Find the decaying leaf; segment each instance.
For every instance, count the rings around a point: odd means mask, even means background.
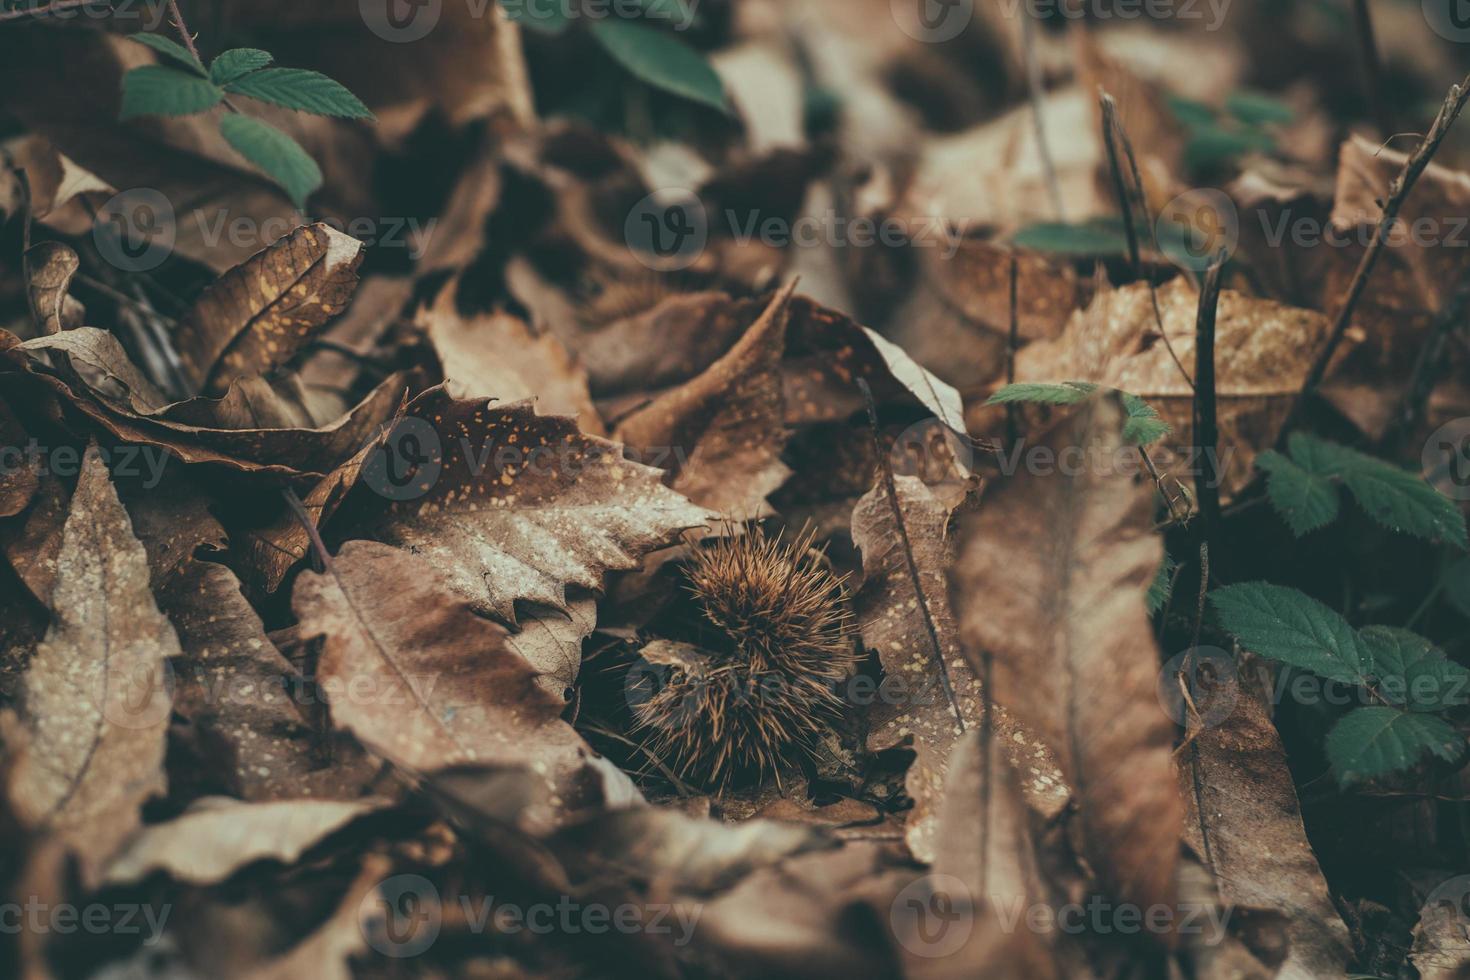
[[[62,243],[46,242],[33,246],[24,258],[29,274],[28,287],[32,313],[42,334],[52,334],[80,325],[84,313],[81,304],[67,294],[70,284],[81,264],[74,250]]]
[[[984,650],[993,654],[995,697],[1049,744],[1075,797],[1083,851],[1111,893],[1125,902],[1171,904],[1182,815],[1170,755],[1172,738],[1155,698],[1158,656],[1143,599],[1161,560],[1162,548],[1152,528],[1152,486],[1114,468],[1122,443],[1123,407],[1115,397],[1084,403],[1072,417],[1050,430],[1043,444],[1055,451],[1081,449],[1083,465],[1042,474],[1022,470],[990,492],[976,512],[959,520],[957,560],[949,578],[961,640],[973,666]]]
[[[78,855],[89,879],[96,880],[102,866],[140,824],[142,803],[164,790],[163,758],[172,694],[167,681],[167,661],[180,653],[175,631],[153,604],[146,553],[135,537],[96,446],[88,448],[63,534],[51,604],[54,621],[36,652],[26,676],[22,716],[27,739],[7,786],[11,807],[25,825],[60,835]]]

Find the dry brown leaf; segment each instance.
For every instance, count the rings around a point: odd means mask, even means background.
[[[57,242],[43,242],[31,247],[23,259],[28,272],[28,296],[36,323],[42,334],[54,334],[80,325],[85,314],[80,303],[68,295],[70,284],[80,266],[80,261],[75,251],[67,245]]]
[[[658,470],[625,460],[618,445],[581,433],[572,418],[537,415],[529,403],[501,405],[453,399],[441,385],[420,395],[386,438],[383,459],[373,465],[405,470],[394,487],[379,476],[355,491],[363,510],[341,518],[369,535],[427,556],[475,608],[513,624],[517,600],[564,610],[566,586],[599,591],[606,571],[634,569],[647,553],[669,544],[681,531],[706,523],[708,513],[661,484]],[[392,504],[370,497],[368,486],[395,493]]]
[[[1470,893],[1470,876],[1460,875],[1443,880],[1427,897],[1414,929],[1413,942],[1408,959],[1418,971],[1421,980],[1463,980],[1470,968],[1470,917],[1465,904]]]
[[[634,459],[658,463],[670,472],[670,485],[698,504],[740,521],[771,513],[765,498],[785,481],[790,472],[780,458],[787,439],[779,364],[783,353],[791,298],[796,287],[794,282],[775,294],[767,308],[729,352],[698,377],[659,397],[621,422],[615,433]]]
[[[309,936],[289,951],[267,962],[254,965],[241,975],[241,980],[298,980],[302,977],[310,977],[314,980],[354,980],[354,973],[348,961],[366,952],[368,937],[381,923],[389,907],[379,888],[393,870],[391,861],[382,855],[370,854],[364,858],[361,871],[344,893],[340,902],[329,918]]]
[[[299,227],[228,272],[206,289],[181,321],[173,336],[186,382],[194,392],[223,396],[236,378],[266,374],[288,361],[309,337],[346,308],[358,281],[357,268],[363,259],[363,243],[322,223]]]
[[[1193,470],[1201,466],[1193,436],[1193,389],[1160,337],[1147,284],[1137,283],[1099,294],[1088,309],[1076,312],[1061,338],[1029,344],[1017,356],[1017,382],[1098,382],[1139,396],[1173,428],[1161,445],[1172,452],[1151,451],[1161,471],[1175,473],[1187,482]],[[1329,323],[1321,314],[1222,290],[1217,311],[1216,360],[1222,494],[1227,499],[1251,480],[1256,453],[1271,447],[1304,382],[1312,360],[1326,338]],[[1165,336],[1187,372],[1193,372],[1198,294],[1186,280],[1178,277],[1157,291]]]
[[[944,797],[951,750],[963,733],[945,690],[935,649],[938,645],[965,729],[978,731],[983,711],[980,683],[961,650],[945,577],[950,560],[948,527],[951,511],[915,476],[894,478],[908,541],[900,536],[883,480],[861,499],[852,514],[852,540],[862,552],[864,584],[855,601],[864,646],[878,651],[886,676],[869,712],[868,750],[882,751],[911,743],[917,755],[907,774],[906,789],[916,803],[908,818],[907,844],[917,859],[932,863],[936,853],[939,806]],[[1065,807],[1070,792],[1050,750],[1003,707],[994,704],[993,729],[1015,771],[1028,804],[1049,819]],[[905,549],[911,547],[923,595],[917,596]]]
[[[173,880],[203,885],[218,884],[248,864],[267,859],[290,865],[311,847],[359,817],[384,806],[386,801],[370,799],[344,802],[309,800],[251,803],[220,797],[204,797],[196,801],[184,814],[172,820],[144,828],[107,867],[108,884],[132,884],[155,872],[166,872]]]
[[[79,855],[86,878],[95,880],[102,866],[141,823],[141,807],[148,798],[165,790],[163,760],[172,696],[165,684],[166,662],[180,653],[174,630],[153,603],[146,552],[135,538],[96,446],[87,451],[64,531],[51,598],[53,623],[37,650],[26,676],[22,716],[30,743],[7,785],[11,805],[23,824],[57,834]]]
[[[40,487],[41,474],[38,460],[27,456],[16,459],[8,456],[0,467],[0,518],[13,517],[26,509],[34,498]],[[24,426],[14,413],[9,403],[4,397],[0,397],[0,446],[20,448],[28,444],[28,436]]]
[[[1075,794],[1083,852],[1116,899],[1140,905],[1172,904],[1182,816],[1171,758],[1172,737],[1168,720],[1156,705],[1157,653],[1144,598],[1162,559],[1162,544],[1153,530],[1153,485],[1109,466],[1122,450],[1123,408],[1115,396],[1087,402],[1071,417],[1051,430],[1043,443],[1055,452],[1079,446],[1091,463],[1042,475],[1023,470],[989,492],[978,510],[958,521],[958,557],[949,581],[963,645],[973,665],[985,650],[993,654],[994,697],[1047,740]]]
[[[521,617],[518,631],[507,636],[505,644],[538,671],[538,682],[548,693],[564,699],[575,685],[582,662],[582,641],[596,628],[597,602],[592,598],[569,598],[565,612],[553,609]]]
[[[457,393],[464,397],[490,398],[510,402],[534,399],[541,413],[576,416],[583,431],[593,435],[606,435],[606,429],[590,397],[586,372],[552,333],[536,334],[522,318],[503,310],[467,318],[458,313],[454,304],[459,280],[452,279],[441,289],[433,305],[421,308],[414,322],[426,331],[442,365],[445,378],[459,387]]]
[[[301,620],[303,638],[322,637],[324,645],[317,667],[317,684],[339,693],[329,695],[333,723],[348,730],[373,751],[412,771],[428,772],[470,763],[522,764],[535,770],[550,789],[549,811],[535,815],[540,823],[605,800],[604,779],[627,780],[613,766],[595,757],[572,728],[559,718],[565,702],[537,684],[537,671],[507,647],[504,627],[479,617],[470,604],[453,592],[448,579],[421,556],[373,542],[355,541],[345,545],[326,574],[304,573],[296,583],[293,606]]]

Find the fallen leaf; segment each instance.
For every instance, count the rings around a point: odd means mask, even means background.
[[[23,259],[28,272],[28,291],[33,316],[42,334],[54,334],[81,324],[84,313],[83,306],[68,294],[69,287],[80,266],[80,261],[75,251],[68,246],[58,242],[43,242],[31,247]]]

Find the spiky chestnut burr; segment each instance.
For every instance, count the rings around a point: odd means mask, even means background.
[[[843,586],[812,549],[813,529],[792,541],[754,526],[748,533],[719,538],[696,550],[687,569],[687,587],[705,619],[697,645],[656,641],[643,647],[645,679],[656,679],[631,700],[638,728],[649,736],[646,748],[682,779],[700,785],[724,785],[738,775],[765,776],[796,752],[808,754],[843,712],[842,686],[859,663]]]

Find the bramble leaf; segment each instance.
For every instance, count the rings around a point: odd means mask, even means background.
[[[128,36],[128,40],[143,44],[177,63],[203,78],[206,73],[204,67],[194,55],[184,46],[164,36],[150,33],[139,33]]]
[[[148,65],[132,69],[124,76],[120,119],[125,120],[148,115],[175,116],[188,115],[204,111],[220,103],[224,96],[223,91],[205,78],[163,65]]]
[[[347,118],[373,118],[371,111],[344,86],[323,74],[305,69],[287,68],[267,68],[250,73],[236,79],[226,86],[229,92],[243,95],[286,108],[320,115]]]
[[[1271,449],[1257,456],[1255,465],[1268,474],[1267,495],[1272,507],[1283,519],[1297,538],[1331,523],[1338,516],[1340,503],[1337,490],[1328,479],[1305,469],[1286,456]]]
[[[1437,711],[1470,703],[1470,671],[1450,660],[1426,638],[1405,629],[1383,626],[1369,626],[1359,631],[1360,642],[1369,650],[1377,680],[1375,687],[1385,699],[1414,711]]]
[[[1210,598],[1225,629],[1237,637],[1243,646],[1263,657],[1308,670],[1327,678],[1362,685],[1369,684],[1374,671],[1370,652],[1360,641],[1349,623],[1331,608],[1297,590],[1264,582],[1251,582],[1224,587],[1210,593]]]
[[[1392,707],[1370,706],[1355,709],[1339,720],[1325,739],[1327,756],[1342,785],[1407,768],[1430,752],[1450,763],[1457,759],[1465,747],[1465,741],[1448,722],[1438,716],[1404,712]]]
[[[273,58],[268,52],[253,48],[235,48],[223,52],[212,61],[209,70],[209,76],[215,84],[224,86],[251,72],[264,68],[272,62]]]
[[[322,174],[314,160],[289,136],[277,129],[252,117],[241,114],[229,114],[220,121],[221,133],[235,150],[262,170],[285,189],[297,207],[304,207],[306,200],[322,183]]]
[[[728,112],[729,106],[720,77],[701,54],[681,40],[639,23],[615,19],[595,21],[591,27],[591,34],[615,60],[640,80],[674,94]]]

